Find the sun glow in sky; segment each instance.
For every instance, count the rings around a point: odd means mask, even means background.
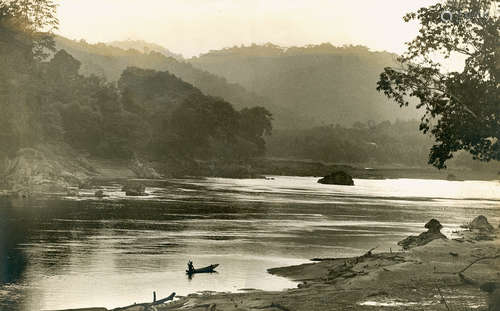
[[[417,34],[418,26],[414,23],[403,23],[402,16],[406,13],[436,2],[435,0],[242,0],[59,0],[58,14],[60,21],[59,34],[74,39],[84,39],[91,43],[131,39],[139,39],[160,44],[174,52],[189,57],[215,49],[244,44],[271,42],[283,46],[314,44],[329,42],[335,45],[352,44],[363,44],[374,50],[385,50],[398,53],[404,52],[404,42],[411,40]]]

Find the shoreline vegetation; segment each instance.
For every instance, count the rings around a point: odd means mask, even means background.
[[[200,178],[211,177],[234,178],[266,178],[266,176],[312,176],[320,178],[337,171],[344,172],[356,179],[395,179],[399,178],[438,179],[445,179],[453,181],[474,180],[498,180],[500,176],[496,170],[477,170],[461,168],[450,168],[442,171],[431,167],[412,167],[394,164],[370,167],[366,164],[337,164],[318,161],[283,158],[262,157],[240,163],[189,160],[175,161],[152,161],[136,155],[130,160],[101,159],[79,154],[70,147],[45,145],[39,147],[21,149],[12,159],[6,158],[1,164],[0,194],[27,197],[39,194],[65,194],[102,185],[110,181],[126,181],[130,179],[144,179],[145,184],[171,178]]]
[[[497,310],[500,306],[500,283],[497,283],[500,263],[500,227],[490,225],[484,216],[480,216],[465,226],[463,231],[455,233],[456,237],[434,237],[420,245],[404,251],[377,253],[376,246],[360,256],[351,258],[314,258],[314,262],[293,266],[274,268],[267,270],[271,274],[291,279],[299,283],[297,288],[276,292],[251,289],[235,293],[204,292],[190,294],[171,302],[157,303],[144,303],[113,309],[122,311],[163,310],[317,310]],[[425,226],[429,231],[438,230],[441,226],[438,221],[432,220]],[[105,308],[86,308],[79,311],[105,311]],[[426,235],[422,233],[418,238]]]

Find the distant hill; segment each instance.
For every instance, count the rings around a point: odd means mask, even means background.
[[[125,40],[123,41],[116,41],[108,42],[105,44],[112,46],[120,48],[125,50],[134,49],[147,54],[152,51],[158,52],[168,57],[172,57],[177,60],[180,61],[184,60],[183,55],[174,53],[162,46],[157,44],[148,42],[141,40]]]
[[[210,52],[183,62],[156,50],[138,50],[142,46],[155,46],[146,42],[141,45],[141,41],[128,41],[116,44],[125,47],[136,46],[129,50],[101,43],[93,44],[56,37],[57,47],[67,51],[82,63],[80,72],[85,75],[95,74],[116,82],[126,67],[132,66],[169,72],[200,89],[205,94],[224,98],[239,109],[245,107],[262,106],[267,108],[274,114],[274,128],[308,128],[312,126],[325,125],[338,123],[344,126],[349,126],[356,122],[415,119],[419,116],[413,108],[401,109],[375,90],[377,78],[385,66],[394,65],[395,54],[384,52],[372,52],[362,46],[336,47],[328,44],[300,47],[284,48],[271,44],[229,48]]]
[[[223,98],[239,109],[246,107],[261,106],[268,108],[273,114],[275,119],[274,126],[280,128],[286,128],[298,124],[308,124],[286,108],[273,105],[264,97],[248,91],[239,84],[227,82],[225,78],[216,75],[195,67],[189,63],[180,61],[156,51],[146,53],[133,49],[126,50],[102,43],[90,44],[84,41],[77,41],[58,36],[56,40],[57,49],[64,49],[82,63],[80,71],[83,75],[93,74],[104,77],[111,81],[117,81],[124,70],[130,66],[161,71],[167,71],[198,88],[205,94]]]
[[[120,77],[124,69],[130,66],[161,71],[168,71],[183,80],[193,85],[198,88],[207,95],[222,97],[238,107],[254,106],[262,103],[265,99],[249,92],[241,86],[235,83],[229,83],[223,78],[194,67],[190,64],[185,62],[179,61],[171,57],[167,57],[160,52],[152,51],[145,53],[134,49],[126,50],[102,43],[94,44],[90,44],[84,41],[77,41],[71,40],[61,37],[56,37],[56,43],[57,49],[64,49],[82,63],[80,71],[83,75],[87,75],[94,74],[105,78],[111,81],[117,81]]]
[[[236,47],[213,51],[188,60],[194,66],[225,78],[231,82],[240,84],[250,91],[269,99],[273,105],[289,109],[296,115],[310,121],[310,125],[338,123],[344,125],[351,125],[358,120],[364,122],[371,120],[378,122],[385,120],[412,119],[418,116],[414,108],[402,109],[394,104],[389,104],[387,98],[376,91],[376,82],[384,67],[394,65],[396,55],[386,52],[373,52],[362,46],[353,46],[337,47],[327,44],[285,48],[271,44]]]

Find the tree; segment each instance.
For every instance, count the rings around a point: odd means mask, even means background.
[[[41,114],[37,109],[39,100],[37,87],[39,86],[36,75],[39,63],[50,53],[54,51],[54,43],[51,33],[57,26],[57,19],[55,15],[55,4],[50,0],[17,0],[13,1],[0,1],[0,110],[2,114],[2,119],[9,120],[2,123],[2,131],[8,138],[7,148],[12,152],[21,147],[35,143],[42,136],[39,130],[40,126],[38,119]],[[58,115],[49,113],[44,116],[56,121]]]
[[[180,104],[173,112],[170,118],[169,125],[169,129],[174,135],[174,139],[171,143],[171,146],[184,157],[195,158],[205,158],[209,156],[210,143],[209,138],[215,132],[210,118],[211,112],[211,99],[198,93],[189,97]]]
[[[0,19],[2,34],[6,34],[6,31],[14,32],[19,35],[11,38],[17,42],[16,49],[21,45],[30,45],[33,58],[39,61],[45,59],[51,52],[55,51],[55,44],[52,33],[58,26],[58,20],[56,16],[56,4],[51,0],[13,0],[11,1],[3,1],[0,4]]]
[[[258,107],[245,108],[240,111],[240,132],[242,137],[253,143],[257,145],[258,151],[258,155],[262,155],[265,151],[265,141],[263,136],[267,135],[271,135],[272,131],[272,114],[268,110],[263,107],[257,106]]]
[[[404,17],[404,21],[418,20],[421,25],[418,36],[412,41],[407,43],[408,49],[398,60],[401,64],[401,68],[385,68],[377,84],[377,89],[402,107],[409,105],[411,96],[418,99],[417,107],[425,110],[419,128],[424,133],[430,132],[436,140],[430,151],[428,163],[440,168],[446,168],[446,161],[451,158],[456,151],[465,150],[472,154],[474,159],[483,161],[500,160],[500,104],[497,63],[496,58],[500,21],[496,9],[496,0],[462,0],[436,4],[408,14]],[[464,70],[446,72],[440,62],[435,60],[438,54],[446,58],[459,56],[465,57]]]

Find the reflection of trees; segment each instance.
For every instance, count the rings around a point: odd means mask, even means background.
[[[25,234],[25,228],[22,224],[13,214],[13,204],[9,199],[0,197],[0,290],[6,284],[17,283],[23,276],[27,267],[28,260],[24,252],[18,246],[25,242],[27,238]],[[19,303],[15,295],[8,294],[8,295],[3,294],[1,297],[0,308],[2,311],[4,307],[10,310],[16,310],[15,306]]]
[[[32,242],[38,244],[36,257],[38,258],[37,263],[41,264],[43,270],[50,274],[60,273],[62,267],[67,267],[71,265],[86,266],[90,265],[93,253],[96,251],[93,246],[88,240],[95,234],[95,230],[100,226],[96,219],[100,217],[99,213],[95,213],[95,206],[86,202],[64,201],[46,201],[42,212],[37,215],[32,215],[40,221],[32,227],[31,238]]]
[[[18,248],[18,245],[26,241],[25,228],[12,214],[12,205],[10,200],[6,198],[0,198],[0,279],[0,284],[13,283],[20,279],[25,269],[26,269],[27,261],[25,254]]]
[[[44,201],[1,198],[0,207],[0,283],[15,283],[20,280],[28,264],[34,264],[39,265],[39,269],[47,273],[52,274],[60,270],[62,266],[67,266],[70,262],[72,253],[76,251],[87,254],[83,257],[90,257],[93,250],[89,247],[81,247],[88,243],[77,243],[89,238],[93,234],[96,224],[92,222],[81,221],[76,222],[72,220],[87,220],[89,213],[85,213],[86,206],[85,202],[42,200]],[[31,244],[29,248],[24,245]],[[91,218],[97,217],[91,214]]]

